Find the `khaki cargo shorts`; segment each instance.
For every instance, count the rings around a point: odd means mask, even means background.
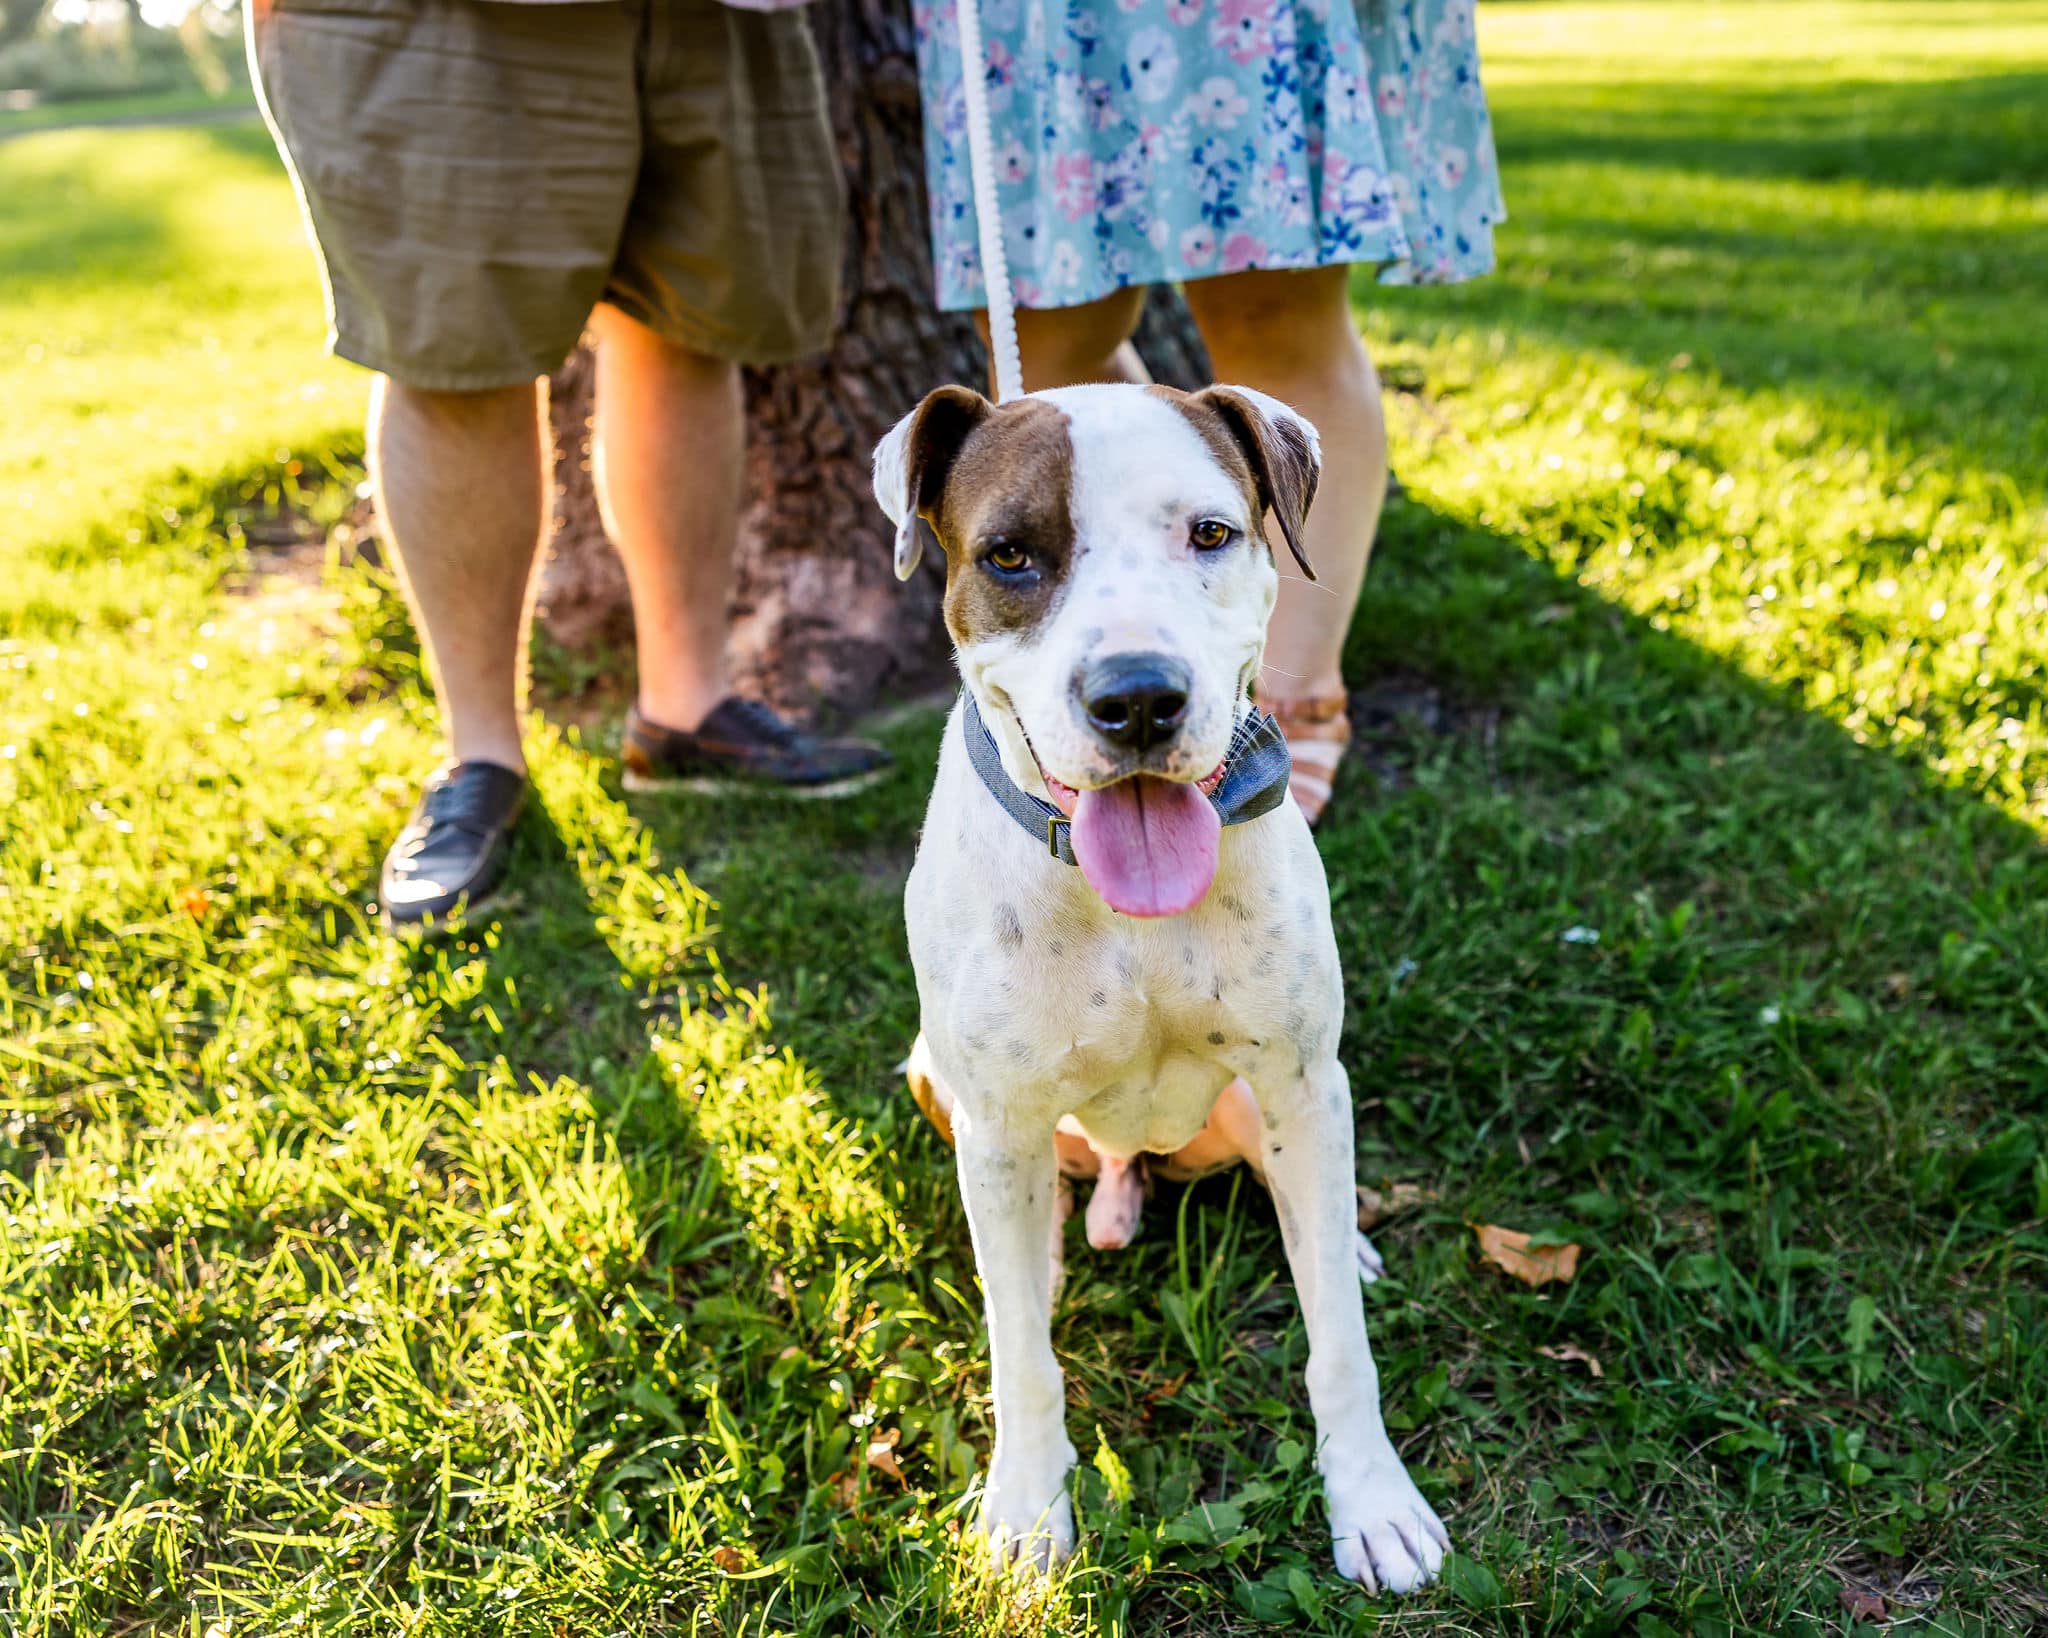
[[[670,340],[704,353],[751,363],[777,363],[824,348],[835,320],[843,225],[842,183],[814,46],[802,14],[745,12],[707,0],[594,0],[565,4],[512,4],[481,0],[251,0],[250,49],[271,127],[292,171],[324,269],[334,352],[420,389],[471,390],[511,385],[553,371],[573,347],[595,302],[608,301]]]

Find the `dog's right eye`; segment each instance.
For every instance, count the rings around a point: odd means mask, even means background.
[[[1006,541],[999,541],[989,548],[984,557],[984,562],[998,573],[1006,575],[1020,575],[1031,566],[1030,554],[1021,547]]]

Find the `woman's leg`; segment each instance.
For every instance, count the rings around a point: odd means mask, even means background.
[[[1248,385],[1289,404],[1317,425],[1324,463],[1304,542],[1319,579],[1307,582],[1284,551],[1276,554],[1283,575],[1258,692],[1271,704],[1342,694],[1341,652],[1371,552],[1387,484],[1386,428],[1379,381],[1353,322],[1348,297],[1348,267],[1245,273],[1188,282],[1184,291],[1207,346],[1218,382]]]
[[[1029,392],[1090,382],[1146,382],[1150,379],[1129,340],[1141,315],[1146,293],[1142,286],[1120,290],[1095,301],[1073,307],[1021,310],[1016,313],[1025,390]],[[986,311],[975,314],[985,342],[987,339]]]
[[[1282,578],[1257,691],[1260,702],[1280,720],[1293,757],[1292,792],[1312,824],[1320,817],[1350,735],[1341,670],[1342,651],[1372,548],[1387,487],[1386,429],[1379,381],[1353,323],[1348,298],[1348,268],[1246,273],[1190,282],[1185,291],[1220,382],[1250,386],[1288,403],[1318,426],[1324,465],[1303,541],[1319,578],[1308,582],[1284,552],[1275,551]]]

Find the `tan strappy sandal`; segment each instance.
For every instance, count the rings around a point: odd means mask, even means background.
[[[1259,705],[1276,719],[1288,744],[1292,765],[1290,789],[1312,827],[1318,822],[1331,795],[1336,772],[1353,737],[1345,693],[1281,700],[1259,699]]]

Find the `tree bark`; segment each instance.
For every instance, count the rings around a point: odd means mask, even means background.
[[[800,717],[841,717],[866,711],[882,698],[927,692],[950,676],[950,654],[940,615],[944,567],[930,558],[909,584],[898,584],[891,565],[891,534],[869,488],[869,458],[876,442],[928,389],[946,382],[985,383],[985,354],[968,316],[939,312],[934,305],[913,28],[904,0],[843,0],[811,9],[851,202],[840,325],[831,351],[814,361],[746,372],[748,443],[728,659],[735,688]],[[599,521],[588,470],[590,356],[581,349],[552,383],[551,412],[557,447],[555,528],[537,603],[549,638],[580,653],[631,640],[625,579]],[[1137,344],[1156,378],[1190,386],[1207,379],[1208,366],[1185,306],[1170,289],[1150,300]]]

